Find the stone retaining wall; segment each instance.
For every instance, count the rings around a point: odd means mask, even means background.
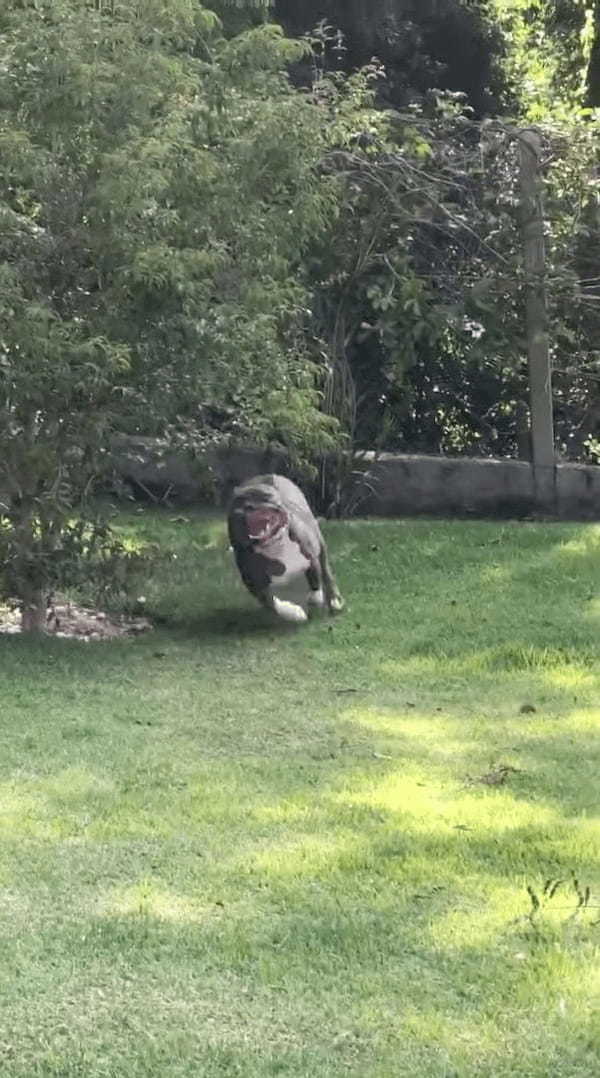
[[[414,455],[384,454],[375,459],[373,455],[365,463],[366,470],[360,507],[360,515],[391,516],[430,515],[448,516],[521,517],[535,512],[532,466],[526,462],[509,459],[452,458]],[[600,466],[563,463],[557,465],[556,494],[556,516],[565,519],[600,519]]]
[[[361,466],[362,478],[357,476],[352,500],[357,507],[357,515],[390,516],[434,515],[441,516],[522,517],[535,511],[531,465],[525,462],[508,459],[455,458],[403,454],[367,454]],[[207,476],[210,471],[216,480],[222,505],[236,484],[253,475],[273,471],[288,472],[285,455],[277,451],[248,448],[212,450],[204,460],[195,462],[151,439],[121,439],[115,449],[115,463],[124,480],[160,498],[169,492],[183,502],[207,501]],[[600,466],[564,463],[557,466],[557,516],[564,519],[600,519]]]

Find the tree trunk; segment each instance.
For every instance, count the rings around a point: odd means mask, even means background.
[[[21,632],[42,632],[46,629],[47,599],[50,589],[44,586],[43,562],[39,558],[36,522],[35,502],[32,494],[28,492],[19,498],[18,505],[12,506],[11,517],[14,531],[13,546],[13,555],[10,561],[10,571],[7,583],[11,592],[21,603]],[[29,439],[31,445],[32,439],[31,435]]]
[[[21,624],[22,632],[43,632],[46,628],[46,620],[47,610],[46,597],[44,593],[41,589],[33,588],[25,588],[21,597],[22,603]]]
[[[554,512],[556,507],[556,466],[554,444],[552,389],[548,331],[548,319],[545,282],[545,252],[541,178],[539,161],[541,141],[536,130],[523,130],[519,134],[521,205],[525,276],[526,324],[529,370],[531,421],[531,436],[534,488],[537,507],[543,512]]]
[[[586,99],[585,103],[588,108],[597,108],[600,104],[600,0],[595,0],[593,10],[593,16],[594,36],[589,61],[586,79]]]

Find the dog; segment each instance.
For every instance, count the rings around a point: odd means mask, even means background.
[[[281,475],[270,474],[253,477],[234,489],[228,512],[228,528],[230,541],[241,577],[247,589],[261,605],[285,621],[301,623],[307,620],[309,607],[326,607],[332,615],[338,613],[345,607],[329,562],[326,545],[317,521],[303,493],[296,484]]]

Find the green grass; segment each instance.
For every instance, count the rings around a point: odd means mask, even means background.
[[[316,1078],[474,1078],[590,1078],[600,1072],[600,596],[600,527],[415,521],[332,524],[326,528],[348,611],[298,628],[274,625],[253,604],[236,578],[221,523],[202,516],[174,524],[166,513],[142,512],[123,517],[123,530],[161,544],[163,559],[142,589],[159,628],[135,641],[93,644],[1,638],[0,767],[0,1072],[4,1078],[265,1078],[276,1075]],[[501,788],[468,782],[502,764],[516,768]],[[548,878],[566,881],[535,915],[528,885],[539,898]],[[591,897],[577,916],[572,872]]]

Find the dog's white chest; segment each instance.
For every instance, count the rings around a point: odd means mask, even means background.
[[[269,558],[279,562],[285,566],[285,571],[282,575],[272,576],[271,587],[274,592],[293,590],[307,593],[309,589],[305,574],[310,565],[309,561],[302,553],[298,544],[291,539],[286,528],[265,545],[264,552]]]

